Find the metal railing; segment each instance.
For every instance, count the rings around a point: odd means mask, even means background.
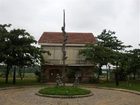
[[[85,60],[66,60],[66,64],[93,64]],[[47,59],[46,63],[49,64],[63,64],[62,61],[63,60],[57,59]]]

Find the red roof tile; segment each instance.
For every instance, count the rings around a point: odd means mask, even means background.
[[[96,40],[92,33],[65,33],[69,36],[68,37],[67,43],[70,44],[84,44],[91,43],[95,43]],[[38,42],[39,43],[62,43],[63,41],[63,36],[62,32],[44,32],[40,38]]]

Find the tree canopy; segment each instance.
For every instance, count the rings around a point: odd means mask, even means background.
[[[102,68],[103,65],[107,65],[109,63],[115,65],[116,67],[115,74],[116,72],[116,80],[118,81],[119,78],[121,78],[121,73],[124,74],[130,69],[129,65],[131,62],[133,66],[130,68],[134,67],[133,68],[135,67],[135,69],[138,68],[136,69],[140,68],[139,65],[139,60],[140,62],[138,55],[139,57],[139,50],[132,50],[130,55],[126,50],[124,49],[132,46],[128,45],[127,46],[115,36],[114,37],[115,33],[116,32],[104,30],[103,31],[100,35],[97,36],[97,43],[95,44],[90,44],[86,45],[85,49],[81,50],[80,53],[81,54],[85,57],[85,59],[95,64],[95,65],[98,69],[98,79],[100,74],[101,74]],[[119,75],[120,77],[117,76]],[[119,74],[120,72],[120,76]]]
[[[11,68],[16,66],[21,67],[25,66],[29,66],[33,65],[37,63],[39,64],[43,59],[42,55],[41,54],[41,49],[35,46],[36,42],[37,42],[34,38],[34,37],[29,34],[26,30],[22,29],[11,29],[10,31],[10,26],[12,25],[3,24],[5,25],[0,25],[0,62],[1,62],[7,65],[7,67],[6,80],[8,77],[8,73],[10,69]]]

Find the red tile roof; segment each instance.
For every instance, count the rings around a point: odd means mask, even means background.
[[[95,43],[96,40],[92,33],[68,33],[70,32],[66,33],[68,36],[67,44],[68,43],[69,44],[82,44]],[[62,43],[63,41],[63,36],[62,32],[44,32],[40,38],[38,42],[39,43]]]

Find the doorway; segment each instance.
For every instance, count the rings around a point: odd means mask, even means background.
[[[61,75],[62,74],[59,69],[50,69],[49,72],[49,81],[52,82],[56,82],[56,77],[58,73],[61,77]]]

